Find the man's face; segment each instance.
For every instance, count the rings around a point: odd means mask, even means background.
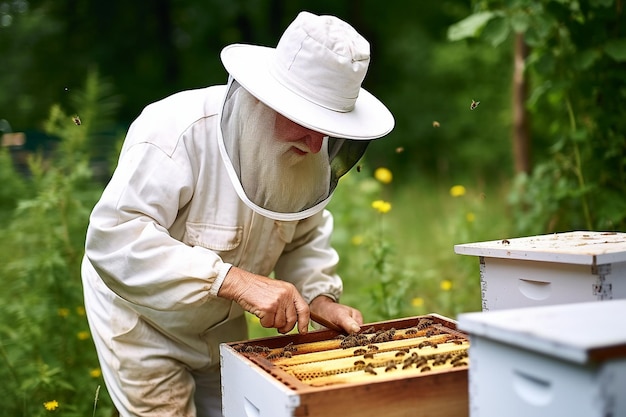
[[[292,121],[277,112],[274,125],[276,141],[287,142],[292,145],[289,150],[299,155],[305,155],[309,153],[315,154],[320,151],[323,143],[324,135],[320,133],[302,126]]]

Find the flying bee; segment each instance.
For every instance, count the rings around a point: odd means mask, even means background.
[[[434,128],[438,128],[440,127],[440,123],[437,121],[433,121],[432,125]]]
[[[472,104],[471,102],[470,109],[472,110],[476,109],[480,103],[480,101],[476,101],[472,99]]]
[[[362,167],[363,166],[359,164],[356,168],[357,172],[361,172]]]
[[[73,117],[72,115],[72,119],[75,125],[79,126],[81,125],[81,121],[78,115],[74,115]]]
[[[396,153],[402,153],[404,151],[404,147],[397,147],[395,150]]]

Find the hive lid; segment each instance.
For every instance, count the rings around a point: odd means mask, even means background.
[[[458,254],[491,257],[577,264],[588,265],[599,265],[626,261],[626,233],[608,232],[576,231],[570,232],[490,241],[455,245],[453,250]]]
[[[626,300],[612,300],[607,301],[554,305],[548,306],[459,314],[457,327],[473,336],[478,336],[523,348],[578,363],[599,362],[618,357],[626,357],[626,327],[623,322],[626,312]]]

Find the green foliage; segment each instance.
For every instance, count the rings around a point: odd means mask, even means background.
[[[623,116],[626,110],[626,33],[622,24],[625,17],[621,1],[556,1],[522,0],[507,2],[483,0],[475,2],[475,13],[451,28],[449,34],[454,39],[477,35],[494,45],[500,44],[512,32],[522,33],[531,50],[526,62],[526,72],[531,81],[531,90],[527,106],[532,115],[536,165],[529,175],[522,174],[517,180],[509,201],[514,205],[518,233],[532,234],[575,229],[618,230],[626,228],[626,120]]]
[[[84,233],[90,211],[102,189],[93,182],[89,156],[94,124],[90,124],[91,117],[85,117],[85,123],[78,125],[58,106],[53,106],[46,127],[49,134],[58,136],[61,140],[52,158],[45,158],[40,154],[34,154],[29,159],[30,177],[27,181],[28,194],[23,194],[15,187],[11,199],[17,202],[10,223],[0,230],[4,237],[0,253],[0,274],[3,278],[0,284],[0,377],[3,381],[0,390],[5,415],[20,416],[36,416],[48,413],[42,404],[56,400],[59,405],[57,412],[65,416],[85,416],[92,411],[94,394],[102,382],[83,307],[80,273],[80,261],[83,255]],[[107,100],[96,73],[91,73],[87,80],[82,100],[77,101],[77,107],[86,115],[106,115],[115,109],[99,106]],[[105,396],[100,403],[101,410],[111,409],[110,400]],[[2,158],[2,172],[8,171]],[[21,182],[13,175],[16,185]]]

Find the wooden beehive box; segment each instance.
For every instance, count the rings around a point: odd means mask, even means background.
[[[454,245],[456,254],[471,255],[479,257],[482,304],[483,311],[593,301],[599,301],[626,298],[626,233],[577,231],[572,232]]]
[[[603,302],[576,303],[475,313],[459,314],[458,326],[469,334],[472,365],[469,371],[470,413],[471,417],[544,417],[567,416],[604,417],[626,416],[626,327],[622,324],[626,313],[626,300],[612,300]]]
[[[439,315],[428,315],[364,325],[359,335],[343,337],[333,330],[314,331],[306,335],[288,335],[224,344],[220,345],[222,382],[223,411],[224,417],[282,417],[291,416],[324,417],[331,416],[386,417],[407,416],[456,417],[468,415],[468,338],[464,333],[457,331],[455,322]]]

